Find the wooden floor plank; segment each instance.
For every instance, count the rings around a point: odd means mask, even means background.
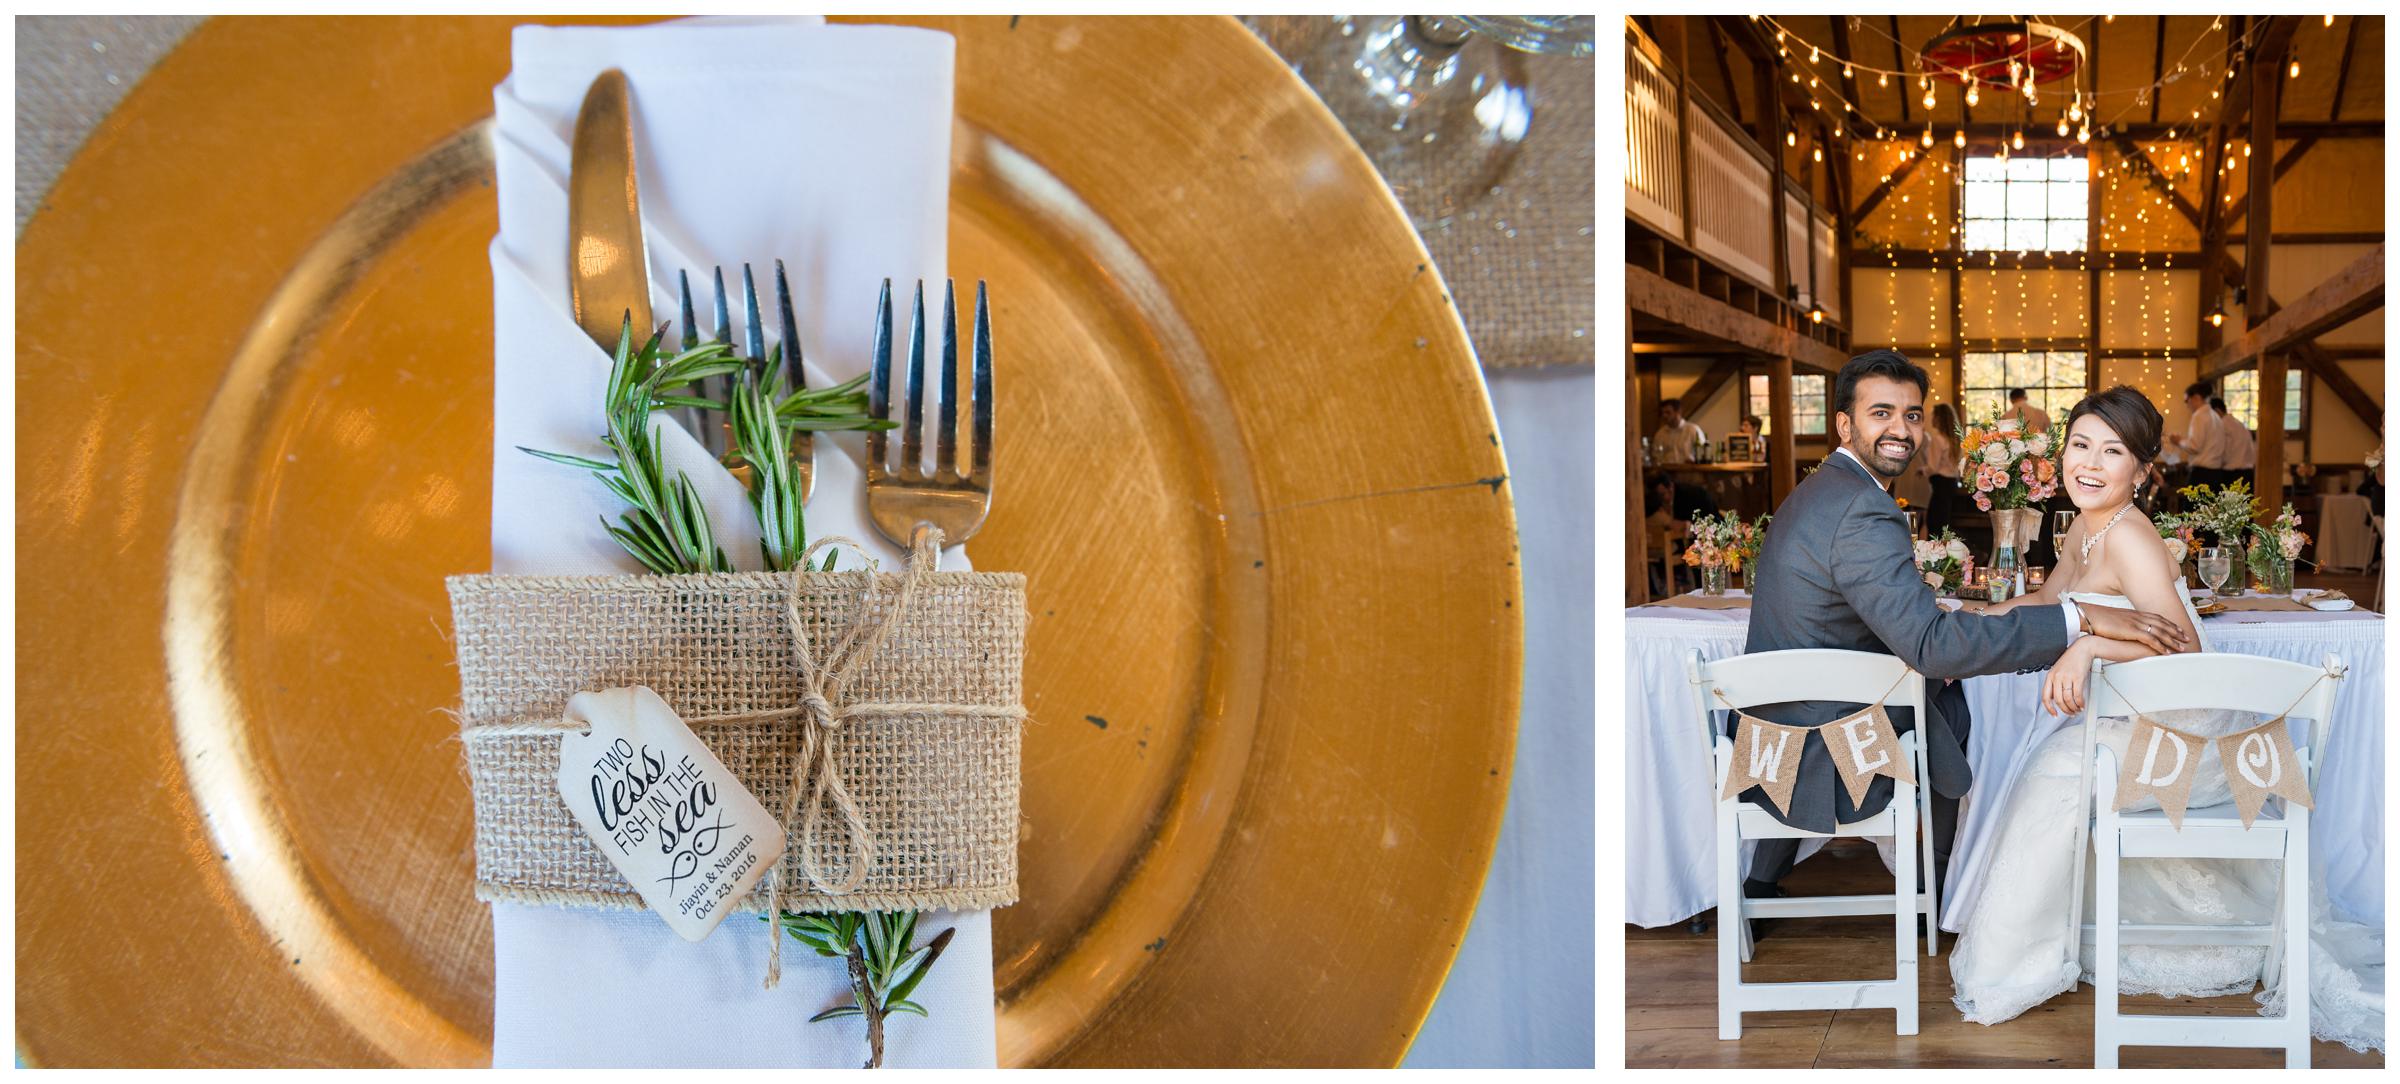
[[[1650,930],[1626,926],[1627,1067],[2016,1068],[2090,1068],[2094,990],[2083,984],[2001,1025],[1967,1023],[1952,1005],[1948,963],[1954,937],[1943,934],[1941,956],[1919,958],[1920,1034],[1898,1037],[1892,1010],[1833,1010],[1746,1014],[1742,1040],[1719,1041],[1715,1029],[1716,945],[1712,911],[1710,932],[1695,935],[1682,924]],[[1742,978],[1754,982],[1889,978],[1893,973],[1893,934],[1889,919],[1853,917],[1782,920],[1759,942]],[[1794,895],[1855,894],[1891,887],[1872,845],[1842,840],[1795,870],[1783,884]],[[2124,1067],[2280,1067],[2280,1054],[2275,1051],[2195,1048],[2127,1048],[2120,1056]],[[2207,999],[2127,998],[2128,1009],[2150,1014],[2255,1017],[2257,1005],[2249,994]],[[2382,1055],[2318,1041],[2312,1050],[2317,1067],[2382,1068]]]

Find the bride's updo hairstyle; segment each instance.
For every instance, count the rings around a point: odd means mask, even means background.
[[[2114,432],[2133,456],[2145,467],[2160,455],[2163,417],[2146,396],[2131,386],[2119,385],[2086,397],[2077,403],[2060,429],[2062,437],[2081,418],[2088,415],[2097,417]]]

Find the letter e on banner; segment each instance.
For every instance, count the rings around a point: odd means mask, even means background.
[[[1913,766],[1896,757],[1899,741],[1896,729],[1882,705],[1874,705],[1856,714],[1826,724],[1820,731],[1827,737],[1828,747],[1854,807],[1864,802],[1873,777],[1879,775],[1915,784]]]
[[[2146,716],[2138,716],[2126,749],[2127,766],[2136,768],[2129,779],[2120,767],[2120,784],[2113,811],[2124,812],[2146,795],[2154,796],[2172,824],[2179,829],[2188,803],[2196,753],[2203,743],[2199,737],[2167,728]]]
[[[2215,743],[2244,826],[2250,827],[2269,796],[2281,796],[2288,802],[2313,809],[2313,803],[2299,769],[2298,754],[2290,739],[2287,718],[2279,717],[2257,727],[2218,738]]]

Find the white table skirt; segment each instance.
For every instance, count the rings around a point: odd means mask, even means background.
[[[1627,920],[1649,928],[1675,923],[1715,907],[1712,771],[1698,707],[1685,675],[1685,660],[1695,648],[1707,661],[1741,654],[1747,633],[1748,610],[1708,611],[1644,607],[1627,610],[1625,816],[1638,830],[1627,832]],[[2384,913],[2384,620],[2371,612],[2337,614],[2245,614],[2209,619],[2205,629],[2218,650],[2316,664],[2330,651],[2345,660],[2349,674],[2336,698],[2331,748],[2316,788],[2316,859],[2339,916],[2380,927]],[[2055,727],[2038,707],[2043,673],[1970,678],[1965,687],[1974,714],[1967,753],[1976,776],[1952,859],[1960,862],[1988,831],[2004,803],[1978,801],[1984,795],[2005,794],[2018,750]]]

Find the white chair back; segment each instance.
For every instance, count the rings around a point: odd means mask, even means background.
[[[2338,657],[2328,653],[2319,667],[2239,653],[2190,653],[2117,663],[2096,662],[2089,686],[2087,718],[2130,717],[2135,714],[2187,709],[2243,710],[2269,718],[2280,716],[2307,720],[2306,741],[2295,735],[2295,744],[2306,751],[2307,779],[2312,788],[2326,748],[2332,709],[2344,668]]]
[[[1728,702],[1745,709],[1758,705],[1805,700],[1871,703],[1879,699],[1889,708],[1924,709],[1926,702],[1925,681],[1896,656],[1834,649],[1799,649],[1741,655],[1703,664],[1695,652],[1687,664],[1687,678],[1699,689],[1703,709],[1723,710]]]

